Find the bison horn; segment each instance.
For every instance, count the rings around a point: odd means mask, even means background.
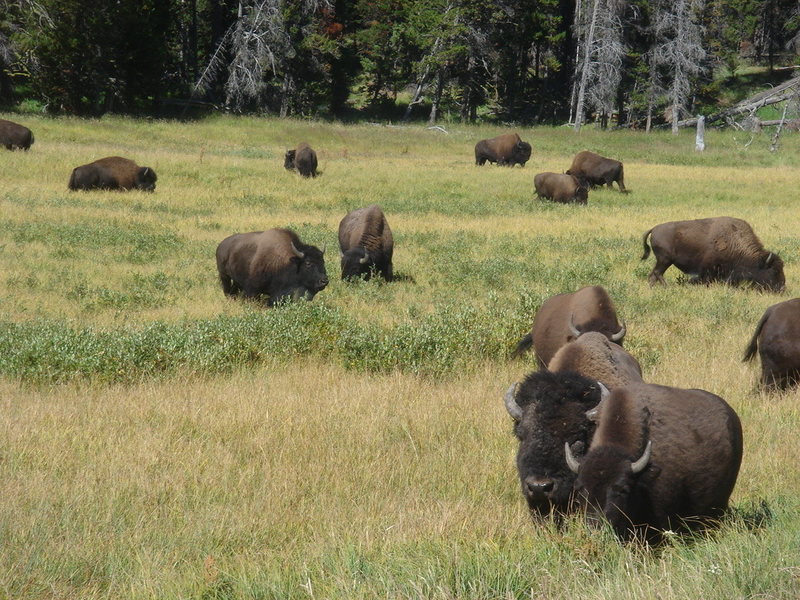
[[[303,259],[305,256],[305,254],[297,249],[293,243],[294,242],[290,242],[291,248],[293,252],[298,258]]]
[[[573,473],[578,474],[580,467],[580,463],[573,455],[570,447],[569,442],[565,442],[564,446],[565,452],[565,456],[567,464],[569,468]]]
[[[617,322],[620,327],[618,332],[610,336],[610,340],[614,342],[620,341],[624,337],[626,332],[626,328],[624,323]]]
[[[644,451],[644,452],[640,458],[631,464],[631,471],[633,474],[637,474],[641,472],[648,464],[651,456],[651,451],[652,443],[649,439],[648,442]]]
[[[596,382],[600,389],[601,395],[601,400],[596,406],[585,413],[586,417],[590,420],[596,423],[599,421],[599,417],[600,411],[604,403],[610,394],[610,392],[606,386],[599,381]]]
[[[774,258],[774,254],[770,252],[765,261],[765,267],[769,267],[772,262]]]
[[[574,314],[571,314],[570,319],[569,325],[569,329],[572,335],[577,339],[581,334],[580,330],[578,330],[574,323]]]
[[[515,421],[520,421],[522,418],[523,412],[521,408],[517,403],[515,399],[518,383],[513,383],[508,389],[504,396],[504,401],[507,411]]]
[[[359,258],[359,263],[363,265],[363,264],[367,264],[369,261],[369,257],[366,253],[365,256],[360,259]]]

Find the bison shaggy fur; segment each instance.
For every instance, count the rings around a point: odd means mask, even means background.
[[[323,252],[314,246],[302,243],[296,233],[287,229],[271,229],[264,231],[235,234],[224,239],[217,247],[216,258],[218,272],[223,291],[229,297],[240,295],[247,298],[265,296],[268,307],[284,299],[311,298],[327,286],[328,280],[324,264]]]
[[[745,361],[752,360],[757,351],[761,357],[761,384],[768,389],[785,389],[800,382],[800,298],[795,298],[769,307],[760,319],[744,356]]]
[[[11,121],[0,119],[0,144],[9,150],[21,149],[27,151],[34,142],[34,137],[32,131],[26,127]]]
[[[531,154],[531,148],[530,144],[521,140],[520,136],[516,133],[508,133],[493,138],[479,141],[475,147],[475,155],[476,165],[482,166],[488,161],[499,165],[513,167],[516,163],[523,167],[530,158]]]
[[[588,200],[588,186],[577,177],[572,175],[548,172],[544,172],[536,175],[534,179],[534,187],[538,198],[552,200],[559,203],[570,203],[587,204]]]
[[[112,189],[121,190],[137,189],[150,192],[154,191],[157,179],[155,171],[149,167],[140,167],[134,161],[121,157],[115,156],[100,159],[88,164],[77,167],[72,171],[68,186],[70,190]]]
[[[373,270],[380,274],[387,282],[393,279],[393,235],[384,214],[378,205],[373,205],[350,211],[340,222],[338,234],[341,253],[341,263],[342,279],[363,276],[368,279]]]
[[[317,165],[318,165],[316,152],[306,143],[302,142],[294,149],[286,151],[284,165],[285,169],[290,170],[296,170],[304,177],[317,177]]]
[[[615,181],[618,184],[620,191],[626,193],[623,163],[614,159],[607,158],[590,151],[581,151],[574,156],[571,166],[565,173],[583,178],[592,186],[598,186],[607,185],[610,189]]]
[[[666,284],[662,274],[673,264],[683,272],[691,276],[690,283],[710,283],[718,280],[733,285],[746,281],[759,288],[780,292],[785,289],[784,263],[778,255],[766,250],[747,222],[730,216],[669,222],[655,226],[643,235],[644,251],[642,261],[649,257],[648,235],[657,262],[647,278],[652,286],[657,283]]]
[[[599,381],[610,389],[643,382],[641,367],[637,360],[619,345],[612,342],[602,333],[590,331],[561,347],[555,354],[549,363],[548,370],[555,372],[571,371],[576,372],[590,379]]]

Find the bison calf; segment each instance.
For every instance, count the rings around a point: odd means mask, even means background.
[[[479,141],[475,147],[475,155],[476,165],[480,166],[484,165],[486,161],[500,165],[512,167],[516,164],[524,167],[526,162],[530,159],[531,153],[531,147],[529,143],[523,142],[518,134],[514,133],[500,135],[494,138]]]
[[[157,179],[155,171],[149,167],[140,167],[132,160],[116,156],[101,159],[74,169],[69,180],[68,186],[70,190],[112,189],[127,190],[136,188],[143,191],[154,192]]]
[[[304,177],[317,177],[317,157],[316,152],[306,143],[304,142],[299,144],[295,149],[286,151],[284,165],[285,169],[290,170],[296,170]]]
[[[800,298],[795,298],[769,307],[760,319],[744,356],[744,361],[752,360],[757,350],[760,356],[762,373],[761,382],[766,388],[785,389],[800,382]]]
[[[622,162],[604,157],[595,153],[588,151],[582,151],[575,156],[570,167],[565,173],[584,178],[590,186],[601,186],[605,184],[611,189],[616,181],[621,192],[627,193],[624,183],[624,171]]]
[[[2,119],[0,119],[0,144],[9,150],[21,149],[27,151],[34,142],[34,137],[30,129],[14,122]]]
[[[537,197],[555,201],[561,203],[570,203],[587,204],[588,200],[588,186],[585,182],[572,175],[547,172],[536,174],[534,181],[534,185]]]
[[[740,219],[728,217],[711,218],[663,223],[647,231],[643,237],[644,251],[642,261],[649,257],[648,235],[657,262],[648,276],[649,284],[664,283],[663,273],[673,264],[683,272],[691,276],[690,283],[706,283],[720,281],[733,285],[743,282],[749,282],[759,288],[780,292],[786,287],[782,261],[779,256],[766,250],[748,223]]]
[[[742,458],[743,444],[741,424],[735,412],[722,398],[702,390],[688,390],[648,384],[634,384],[605,394],[598,407],[590,412],[598,423],[588,451],[582,461],[576,457],[569,443],[564,444],[566,461],[571,471],[577,475],[575,489],[587,506],[588,512],[604,516],[622,540],[637,538],[653,543],[660,542],[664,530],[693,530],[712,524],[723,515],[736,482]]]
[[[242,296],[251,298],[262,295],[267,297],[266,305],[271,306],[283,299],[312,298],[329,284],[323,258],[324,250],[302,243],[296,233],[287,229],[271,229],[266,231],[237,234],[225,238],[216,249],[216,261],[221,285],[226,296]]]
[[[392,257],[393,253],[393,235],[384,214],[378,204],[350,211],[340,222],[338,235],[341,253],[341,261],[342,279],[362,276],[369,278],[373,269],[387,281],[391,281],[393,277]]]

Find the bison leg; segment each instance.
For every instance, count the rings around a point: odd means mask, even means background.
[[[650,273],[648,277],[648,281],[651,286],[658,283],[666,286],[666,282],[663,276],[664,272],[672,265],[672,262],[657,256],[657,261]]]
[[[219,275],[222,288],[225,295],[229,297],[237,295],[241,291],[239,287],[234,280],[225,274],[221,273]]]

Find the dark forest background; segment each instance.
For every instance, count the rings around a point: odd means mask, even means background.
[[[264,0],[0,0],[0,106],[92,116],[107,112],[178,116],[209,109],[315,117],[510,121],[522,123],[575,123],[596,120],[603,125],[641,126],[649,117],[661,121],[714,110],[729,100],[726,82],[745,75],[754,86],[774,83],[790,76],[800,42],[800,2],[781,0]]]

